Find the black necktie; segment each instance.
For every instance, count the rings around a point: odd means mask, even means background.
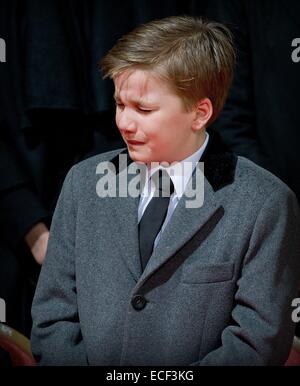
[[[163,170],[159,170],[153,174],[152,179],[155,185],[155,190],[154,195],[145,210],[139,224],[139,238],[140,250],[142,269],[144,270],[152,253],[155,239],[164,222],[166,216],[169,203],[170,197],[174,191],[174,185],[167,172]]]

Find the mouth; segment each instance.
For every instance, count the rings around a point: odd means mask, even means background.
[[[142,145],[145,143],[138,141],[130,140],[126,140],[127,144],[132,145]]]

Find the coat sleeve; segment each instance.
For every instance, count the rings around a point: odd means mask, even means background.
[[[295,328],[295,324],[292,320],[292,300],[297,297],[297,289],[299,284],[300,260],[300,244],[299,240],[300,228],[300,217],[298,203],[294,194],[286,188],[285,192],[274,192],[268,198],[259,212],[250,240],[248,250],[244,258],[242,270],[238,281],[230,323],[223,331],[221,338],[221,346],[208,354],[199,362],[191,365],[283,365],[287,359],[291,348]]]
[[[47,253],[44,264],[42,268],[32,306],[33,325],[31,338],[32,350],[34,356],[40,365],[87,365],[87,358],[79,321],[76,292],[75,261],[75,255],[76,211],[77,205],[76,194],[73,188],[73,177],[74,169],[72,168],[65,180],[55,211],[52,223]]]

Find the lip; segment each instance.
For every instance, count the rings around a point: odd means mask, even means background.
[[[132,140],[126,140],[127,143],[131,145],[142,145],[145,143],[141,142]]]

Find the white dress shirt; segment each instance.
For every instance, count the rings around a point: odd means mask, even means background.
[[[155,187],[154,183],[151,179],[152,175],[159,169],[164,169],[169,175],[174,185],[174,192],[171,196],[166,217],[161,229],[156,238],[154,244],[154,249],[159,241],[162,233],[170,220],[177,206],[179,201],[183,194],[190,178],[206,147],[209,139],[209,134],[206,132],[206,137],[202,146],[194,153],[185,159],[168,167],[163,167],[161,164],[153,167],[147,167],[146,172],[145,184],[141,195],[138,210],[138,222],[140,222],[144,212],[153,196],[155,191]]]

